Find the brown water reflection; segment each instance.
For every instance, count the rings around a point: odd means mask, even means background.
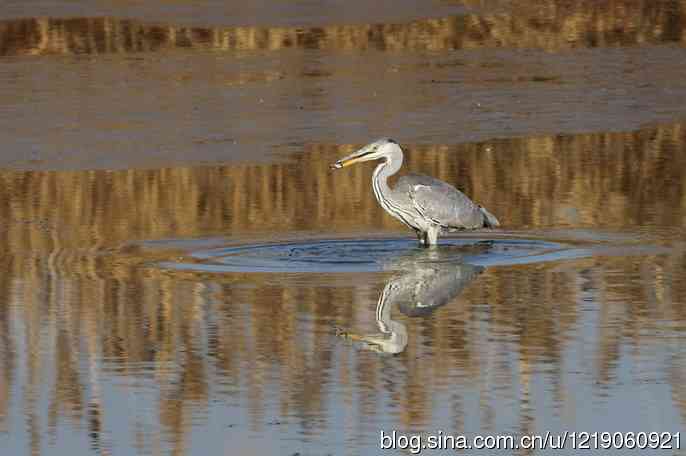
[[[281,163],[169,168],[148,170],[36,171],[0,170],[3,191],[0,197],[0,243],[4,252],[53,252],[65,248],[91,249],[116,247],[133,239],[185,238],[205,234],[239,235],[262,233],[316,231],[348,233],[384,230],[403,231],[402,226],[379,209],[370,187],[372,166],[361,166],[331,175],[328,164],[356,147],[313,144]],[[631,132],[520,138],[450,146],[406,146],[405,169],[432,175],[455,184],[477,201],[490,208],[512,228],[585,227],[621,229],[625,227],[678,227],[686,223],[685,124],[673,124]]]
[[[503,137],[632,130],[647,124],[675,122],[686,117],[686,49],[684,45],[684,2],[667,1],[549,2],[546,8],[533,7],[527,2],[506,6],[472,5],[473,13],[456,6],[453,15],[388,23],[373,15],[362,23],[319,22],[317,26],[189,26],[108,16],[79,18],[32,17],[0,20],[0,133],[5,139],[0,165],[23,169],[112,169],[173,167],[238,160],[253,162],[275,153],[300,152],[306,144],[351,144],[386,135],[403,142],[428,145],[468,143]]]
[[[283,163],[119,171],[2,171],[1,232],[0,321],[0,427],[18,452],[27,444],[33,454],[46,454],[63,445],[81,445],[69,433],[89,437],[91,450],[102,452],[175,453],[257,448],[267,451],[334,451],[344,446],[353,452],[375,451],[379,428],[455,432],[536,432],[608,425],[597,419],[598,409],[619,425],[676,429],[686,420],[686,397],[682,386],[686,321],[686,256],[681,228],[686,217],[683,123],[630,132],[513,139],[458,146],[408,146],[407,166],[455,183],[499,214],[511,229],[550,230],[546,236],[565,236],[560,227],[597,242],[620,234],[673,247],[671,254],[589,259],[489,269],[448,304],[425,318],[397,317],[409,333],[403,353],[392,359],[354,350],[334,336],[334,326],[373,331],[375,302],[389,275],[302,276],[294,282],[263,274],[209,274],[163,271],[148,262],[157,253],[126,246],[133,240],[222,235],[234,238],[265,238],[288,231],[300,237],[406,231],[377,207],[369,187],[371,166],[330,175],[325,165],[354,147],[313,145]],[[662,397],[654,408],[627,400],[626,394],[650,394]],[[286,439],[268,437],[273,427]]]
[[[548,8],[531,7],[526,1],[508,10],[497,10],[493,13],[467,14],[442,18],[424,19],[395,24],[334,25],[311,27],[248,27],[214,28],[165,26],[118,18],[72,18],[68,19],[36,18],[0,21],[0,55],[87,54],[146,52],[176,49],[209,49],[219,51],[250,50],[275,50],[291,48],[301,48],[340,51],[375,49],[387,51],[415,51],[420,50],[441,51],[482,47],[533,48],[557,51],[580,47],[625,46],[665,42],[686,43],[685,11],[686,5],[683,1],[624,1],[547,2]]]

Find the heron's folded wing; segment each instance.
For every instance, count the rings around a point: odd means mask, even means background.
[[[449,184],[436,180],[432,182],[415,183],[409,186],[409,196],[417,211],[424,217],[442,226],[452,228],[477,228],[483,225],[483,216],[477,205],[461,192]]]

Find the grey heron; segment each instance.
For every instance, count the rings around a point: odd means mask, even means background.
[[[383,160],[373,172],[372,181],[373,191],[378,202],[387,212],[415,231],[421,244],[427,246],[436,245],[439,233],[459,230],[498,227],[500,224],[496,217],[480,205],[476,204],[452,185],[432,177],[418,174],[411,174],[401,177],[394,188],[389,187],[387,180],[401,168],[403,160],[403,151],[396,141],[386,138],[382,138],[367,145],[352,154],[340,159],[330,166],[334,170],[357,163],[372,160]]]

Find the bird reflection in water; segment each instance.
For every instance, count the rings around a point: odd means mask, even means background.
[[[360,343],[360,347],[382,353],[397,354],[403,352],[408,342],[407,325],[392,319],[391,310],[396,304],[401,313],[409,317],[427,316],[440,307],[452,301],[483,272],[484,267],[457,261],[455,255],[440,255],[438,251],[431,251],[425,254],[415,254],[395,260],[392,265],[387,265],[387,269],[401,269],[401,273],[390,280],[385,286],[379,298],[376,309],[376,321],[379,333],[361,335],[339,329],[337,331],[338,335],[346,339]],[[490,247],[488,243],[480,243],[469,247],[469,250],[479,249],[482,253]]]

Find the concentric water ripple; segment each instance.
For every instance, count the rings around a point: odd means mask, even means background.
[[[512,265],[588,257],[594,254],[592,247],[581,247],[565,243],[533,239],[444,239],[437,248],[421,248],[414,239],[385,238],[381,239],[343,239],[259,244],[205,248],[190,251],[183,261],[163,261],[158,264],[164,268],[210,272],[289,272],[304,273],[368,272],[411,269],[421,264],[470,264],[484,266]]]

